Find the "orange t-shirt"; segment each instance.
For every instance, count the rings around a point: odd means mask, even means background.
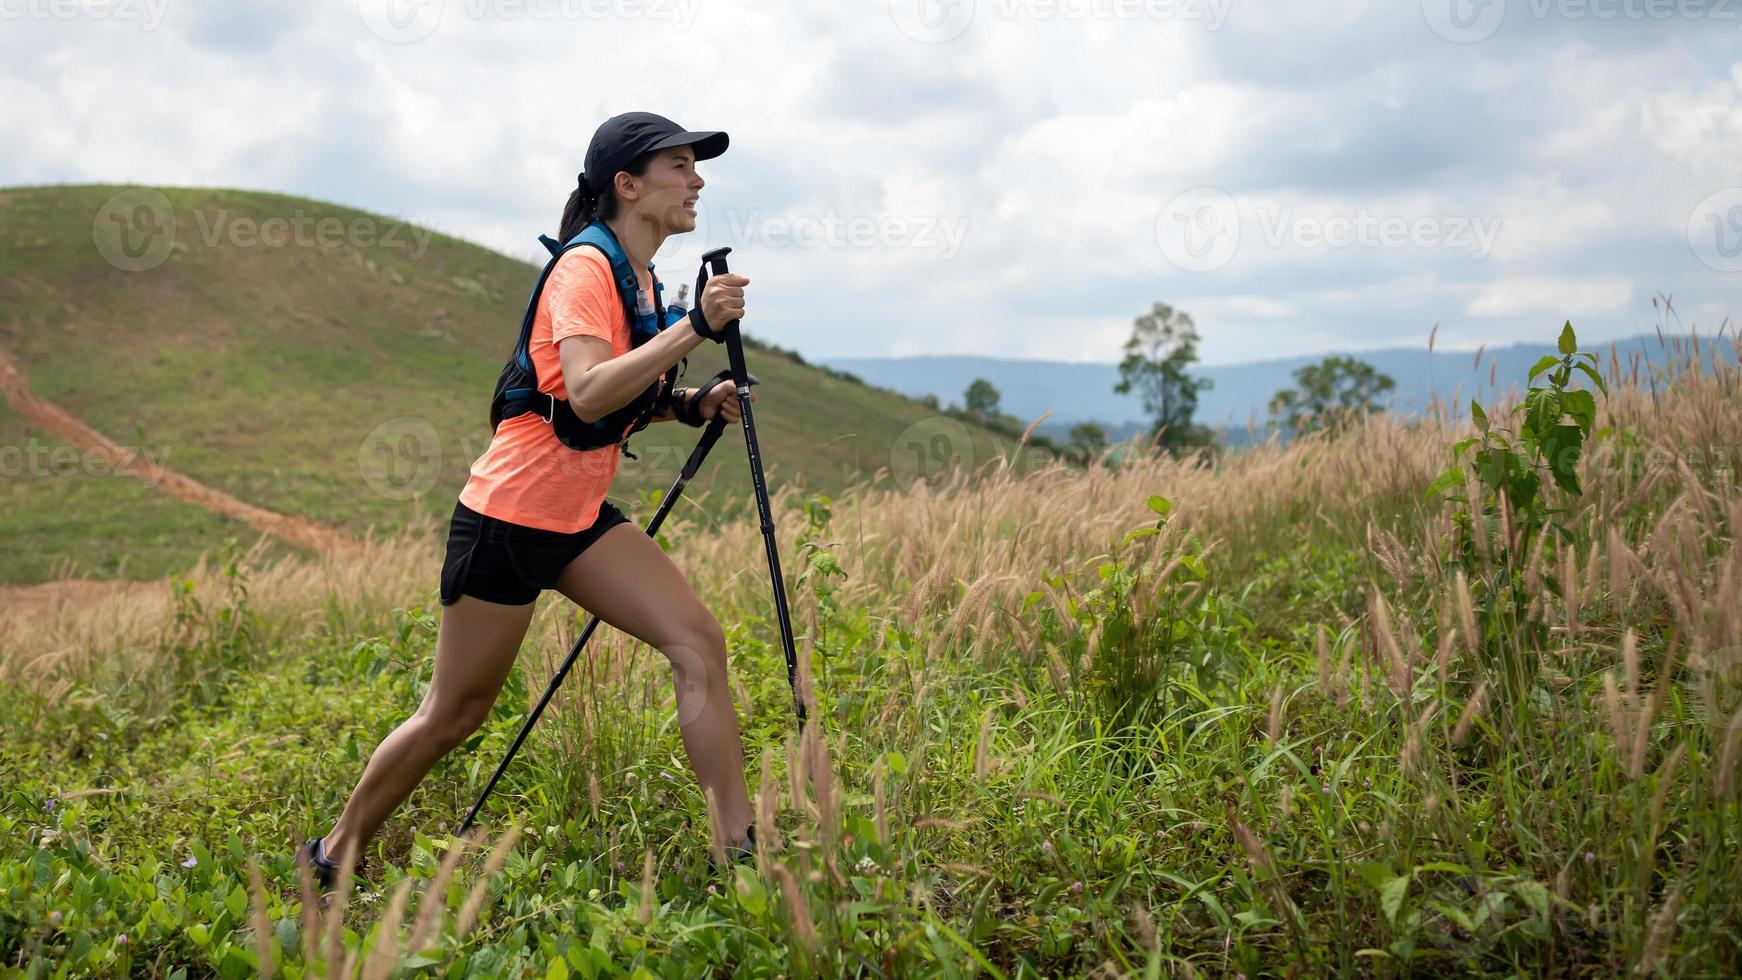
[[[502,421],[486,451],[473,463],[459,500],[471,509],[497,519],[555,532],[574,533],[592,525],[617,471],[620,453],[617,443],[581,452],[564,446],[540,414],[528,413]],[[539,300],[529,341],[529,353],[539,380],[539,389],[563,400],[567,397],[557,345],[568,336],[585,335],[608,340],[616,357],[631,350],[630,330],[622,303],[612,279],[609,263],[597,249],[582,246],[563,254],[552,271]],[[652,287],[643,277],[643,292]]]

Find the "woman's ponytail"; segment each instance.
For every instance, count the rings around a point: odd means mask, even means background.
[[[592,222],[612,220],[616,217],[620,202],[614,189],[608,188],[603,197],[589,185],[586,173],[577,176],[577,187],[571,194],[565,206],[560,224],[560,241],[566,243]],[[637,156],[622,170],[633,176],[644,176],[657,151],[647,151]]]
[[[577,179],[577,187],[571,194],[564,208],[560,224],[559,240],[565,243],[570,240],[595,219],[598,208],[598,195],[588,184],[583,173]]]

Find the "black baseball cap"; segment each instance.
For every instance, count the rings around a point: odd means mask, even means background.
[[[711,159],[724,153],[728,145],[728,134],[720,131],[688,131],[668,118],[653,113],[637,111],[613,116],[602,123],[594,133],[585,157],[583,173],[577,178],[595,191],[601,191],[610,184],[616,173],[625,169],[642,153],[693,144],[696,161]]]

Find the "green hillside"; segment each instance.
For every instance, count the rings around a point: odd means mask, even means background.
[[[0,347],[28,377],[32,393],[70,411],[117,443],[167,455],[167,466],[254,505],[337,525],[356,533],[447,517],[471,461],[488,444],[487,400],[537,269],[485,248],[365,212],[286,195],[221,189],[161,189],[162,198],[116,199],[120,185],[0,189]],[[32,547],[9,549],[0,580],[30,583],[63,574],[158,575],[232,535],[252,541],[251,528],[168,498],[127,478],[72,473],[29,479],[8,472],[6,528]],[[827,373],[750,340],[749,365],[762,381],[756,405],[758,432],[772,487],[793,483],[826,493],[892,464],[892,449],[909,426],[938,414],[915,401]],[[667,488],[698,434],[686,426],[664,423],[634,437],[611,496],[643,520],[652,513],[646,495]],[[722,441],[691,489],[723,517],[753,500],[741,441],[733,434]],[[725,350],[710,346],[691,358],[684,380],[698,382],[724,366]],[[10,412],[4,418],[4,446],[53,442]],[[1010,437],[970,425],[975,463],[1010,445]],[[167,199],[174,228],[140,208],[140,201]],[[155,265],[152,245],[168,247]]]

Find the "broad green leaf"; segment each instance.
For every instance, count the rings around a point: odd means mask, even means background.
[[[1561,354],[1566,355],[1574,354],[1577,350],[1576,336],[1569,320],[1565,324],[1559,338],[1558,347]]]
[[[1562,408],[1566,414],[1572,417],[1583,433],[1588,435],[1594,423],[1596,411],[1595,400],[1591,392],[1584,390],[1565,391],[1562,400]]]
[[[1463,482],[1463,472],[1458,466],[1452,466],[1441,473],[1430,483],[1425,492],[1424,496],[1431,497],[1439,495],[1449,489],[1462,486]]]
[[[1516,882],[1512,887],[1512,891],[1525,901],[1532,909],[1538,917],[1546,919],[1549,913],[1549,894],[1547,889],[1542,883],[1527,879]]]
[[[1472,421],[1480,431],[1486,433],[1489,428],[1489,424],[1487,416],[1479,404],[1474,400],[1471,401],[1471,417]]]
[[[294,954],[300,946],[299,928],[296,921],[288,918],[280,918],[276,925],[276,935],[281,946],[286,954]]]
[[[1573,365],[1578,369],[1588,376],[1596,387],[1606,395],[1609,393],[1606,384],[1598,371],[1591,366],[1583,363]]]
[[[1476,458],[1476,471],[1479,479],[1484,485],[1494,489],[1500,489],[1506,478],[1508,457],[1512,455],[1509,451],[1501,447],[1491,447],[1481,451]]]
[[[1396,876],[1382,884],[1379,890],[1381,907],[1389,923],[1395,926],[1397,917],[1407,893],[1410,877],[1406,874]]]
[[[1541,484],[1540,477],[1533,472],[1516,473],[1508,482],[1508,496],[1513,506],[1521,511],[1537,507],[1537,499]]]
[[[1533,381],[1540,373],[1553,367],[1558,364],[1560,359],[1553,355],[1545,355],[1533,365],[1529,371],[1529,380]]]
[[[1583,431],[1579,425],[1560,424],[1552,427],[1541,437],[1541,451],[1557,486],[1566,491],[1576,494],[1582,493],[1576,474],[1577,464],[1582,453]]]
[[[1446,917],[1467,933],[1474,933],[1476,928],[1468,914],[1454,906],[1437,902],[1430,902],[1426,904]]]
[[[1558,421],[1561,411],[1561,393],[1552,388],[1533,388],[1527,395],[1525,400],[1526,430],[1525,434],[1527,438],[1533,435],[1539,436],[1541,432]]]
[[[1151,495],[1147,500],[1147,504],[1150,509],[1159,515],[1165,516],[1170,512],[1172,505],[1170,500],[1160,495]]]
[[[248,906],[248,898],[247,893],[239,883],[229,893],[223,902],[232,915],[241,921]]]
[[[1355,863],[1354,869],[1363,880],[1377,891],[1382,890],[1384,884],[1395,876],[1395,872],[1391,866],[1382,862],[1373,861]]]

